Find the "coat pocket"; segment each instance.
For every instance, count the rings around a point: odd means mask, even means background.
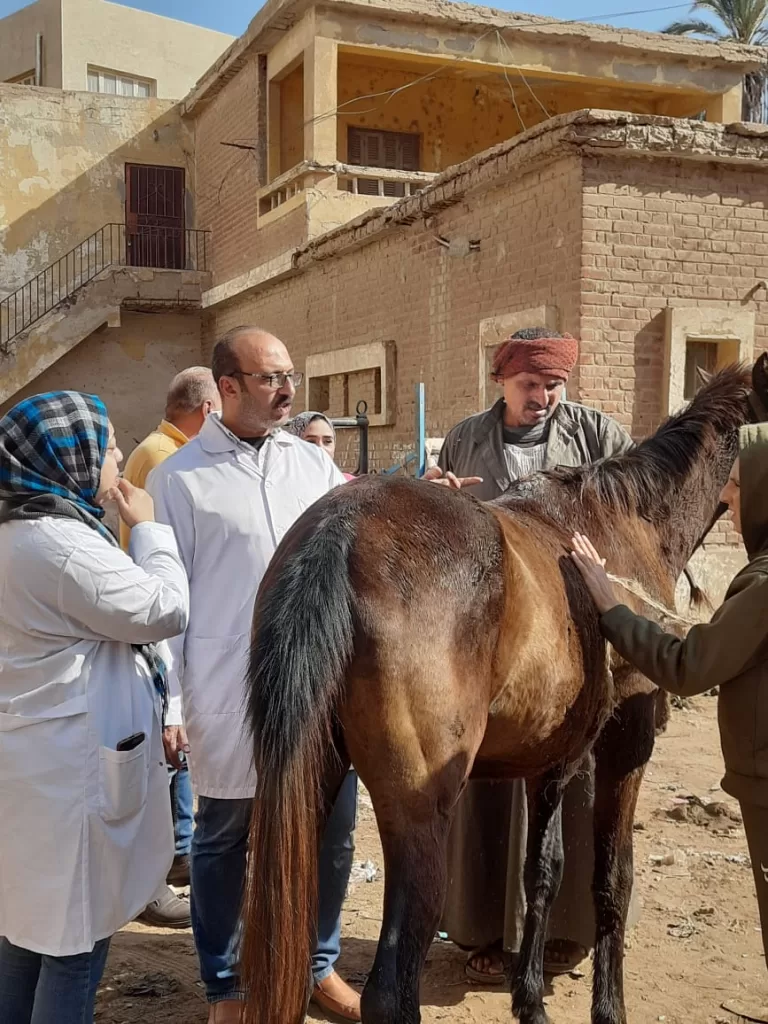
[[[102,819],[108,822],[116,822],[129,819],[141,811],[147,801],[148,781],[148,769],[147,756],[149,740],[145,738],[139,746],[129,751],[119,751],[106,747],[99,747],[99,812]]]

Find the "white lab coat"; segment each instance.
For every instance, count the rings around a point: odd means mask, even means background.
[[[285,431],[275,432],[258,451],[238,439],[214,414],[208,417],[199,435],[151,472],[147,485],[155,501],[156,519],[172,525],[190,581],[190,619],[185,638],[172,641],[172,674],[179,673],[184,716],[190,747],[189,762],[196,794],[221,799],[245,799],[254,796],[256,785],[251,746],[245,726],[245,681],[253,608],[258,587],[279,541],[307,507],[345,479],[325,452]]]
[[[140,524],[131,532],[130,557],[82,522],[49,517],[0,525],[0,934],[16,945],[45,955],[64,956],[87,952],[139,914],[159,888],[173,859],[173,838],[158,697],[145,660],[130,644],[158,642],[185,629],[188,609],[188,586],[171,530],[153,523]],[[131,752],[116,751],[119,741],[142,731],[147,739]]]

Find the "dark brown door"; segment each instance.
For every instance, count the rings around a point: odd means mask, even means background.
[[[126,237],[128,265],[164,269],[183,269],[185,265],[185,228],[184,213],[185,173],[183,168],[130,164],[126,164]]]

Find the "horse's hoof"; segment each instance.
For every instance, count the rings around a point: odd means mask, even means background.
[[[543,1007],[537,1008],[532,1008],[524,1009],[513,1006],[513,1013],[519,1020],[520,1024],[551,1024],[550,1018]]]

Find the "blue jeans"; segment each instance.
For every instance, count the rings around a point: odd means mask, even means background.
[[[226,800],[199,797],[191,859],[191,911],[193,932],[208,1002],[244,998],[238,972],[241,921],[240,917],[245,878],[247,846],[252,800]],[[332,973],[340,952],[341,912],[353,859],[357,795],[357,775],[351,771],[345,779],[326,827],[320,852],[318,936],[312,966],[314,981],[320,981]]]
[[[189,770],[185,767],[178,770],[171,770],[170,792],[175,841],[175,856],[181,856],[190,854],[194,824],[193,791]]]
[[[56,957],[38,954],[14,945],[0,937],[0,1021],[4,1024],[92,1024],[96,991],[104,971],[110,940],[106,939],[97,942],[92,952],[72,956]]]

